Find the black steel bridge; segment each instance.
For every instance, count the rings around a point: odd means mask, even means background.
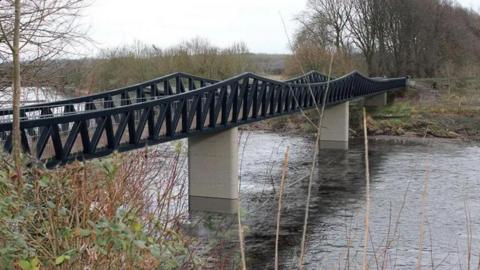
[[[21,107],[21,143],[24,151],[39,159],[46,161],[49,166],[77,159],[88,159],[107,155],[115,151],[121,152],[183,138],[225,130],[244,124],[315,108],[325,99],[326,108],[358,98],[377,95],[385,92],[406,88],[406,78],[385,79],[381,78],[368,78],[356,71],[338,78],[330,78],[316,71],[286,81],[271,80],[251,73],[246,73],[221,81],[212,80],[184,73],[176,73],[138,84],[96,94],[63,100]],[[2,109],[0,113],[0,140],[6,153],[12,151],[12,109]]]

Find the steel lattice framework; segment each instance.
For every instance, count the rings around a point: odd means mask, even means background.
[[[406,78],[385,79],[367,78],[356,71],[339,78],[330,78],[318,72],[313,71],[301,76],[285,81],[272,80],[250,73],[245,73],[220,82],[184,73],[176,73],[139,84],[87,96],[47,103],[21,107],[21,141],[23,150],[39,159],[46,160],[49,166],[77,159],[87,159],[107,155],[115,151],[125,151],[205,133],[218,131],[249,123],[313,108],[321,104],[325,96],[326,107],[359,98],[405,88]],[[3,137],[4,150],[10,153],[12,146],[11,130],[12,126],[12,109],[0,110],[0,141]]]

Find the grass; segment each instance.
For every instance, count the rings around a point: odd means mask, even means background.
[[[476,79],[457,79],[453,80],[441,79],[424,79],[417,81],[416,88],[410,88],[401,96],[396,97],[394,102],[387,106],[379,108],[371,108],[368,123],[369,134],[374,135],[400,135],[405,136],[451,138],[469,139],[476,140],[480,139],[480,80]]]

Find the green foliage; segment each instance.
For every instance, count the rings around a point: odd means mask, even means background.
[[[403,101],[399,101],[387,106],[384,106],[373,109],[373,113],[375,118],[379,117],[382,118],[388,117],[403,118],[410,118],[415,109],[412,106],[409,102]]]
[[[37,257],[34,258],[30,260],[20,260],[18,264],[21,269],[24,270],[36,270],[40,269],[40,263]]]

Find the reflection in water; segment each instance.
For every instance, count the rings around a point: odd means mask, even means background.
[[[370,261],[371,268],[400,269],[414,269],[418,253],[422,194],[424,181],[427,169],[429,182],[423,263],[427,268],[448,269],[467,268],[467,230],[465,210],[469,213],[472,232],[472,266],[478,263],[480,224],[480,178],[480,150],[479,146],[435,140],[431,143],[400,143],[372,141],[370,147],[371,180]],[[273,196],[279,185],[281,164],[286,146],[291,145],[289,169],[282,216],[280,243],[280,255],[282,267],[288,269],[294,264],[299,250],[308,178],[303,178],[308,174],[312,144],[311,140],[295,136],[283,136],[267,133],[251,133],[243,153],[241,182],[242,205],[247,214],[244,219],[248,229],[246,236],[246,249],[249,269],[267,269],[273,267],[275,231],[276,203]],[[348,151],[322,150],[313,184],[306,257],[307,269],[358,268],[363,250],[364,184],[363,144],[353,141]]]

